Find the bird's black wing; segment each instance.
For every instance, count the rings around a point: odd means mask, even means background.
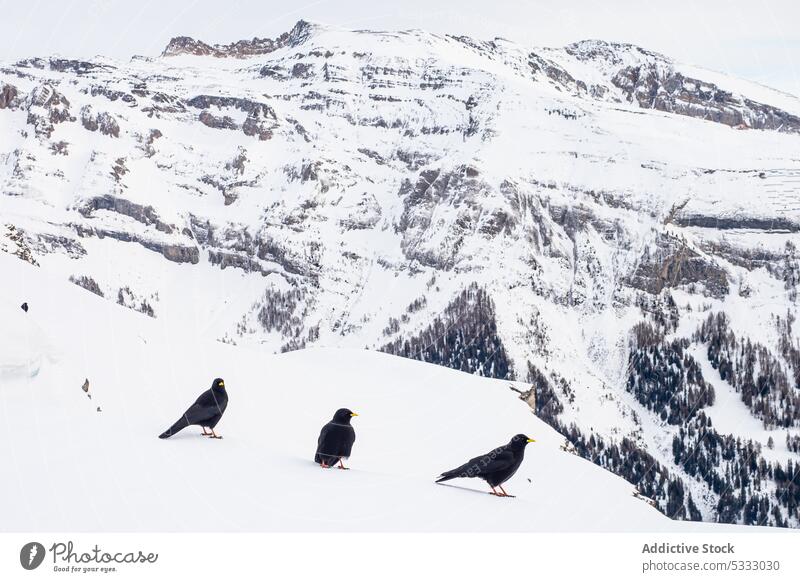
[[[467,464],[470,468],[475,470],[480,475],[493,473],[497,471],[508,469],[514,464],[515,458],[512,452],[504,448],[498,448],[489,453],[470,460]]]
[[[184,416],[187,420],[189,424],[200,424],[203,422],[211,420],[215,416],[219,414],[219,410],[215,404],[210,407],[204,407],[194,403],[185,413]]]
[[[317,453],[321,450],[325,441],[326,437],[331,429],[330,423],[326,423],[322,428],[319,435],[318,440]]]
[[[209,389],[200,395],[193,405],[183,414],[189,424],[200,424],[222,414],[221,413],[224,409],[218,403],[211,389]]]
[[[335,451],[331,450],[332,446],[331,443],[333,440],[331,433],[333,429],[332,423],[329,422],[324,425],[321,430],[318,439],[318,443],[315,455],[315,462],[322,463],[323,459],[321,455],[334,456]]]
[[[487,454],[476,457],[456,468],[442,473],[441,478],[436,481],[440,482],[458,477],[478,477],[513,467],[515,460],[513,453],[504,447],[500,447]]]
[[[344,432],[341,444],[341,455],[346,458],[350,456],[355,439],[355,431],[352,426],[348,426],[347,430],[342,431]]]

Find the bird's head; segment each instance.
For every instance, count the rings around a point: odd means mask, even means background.
[[[333,421],[339,423],[345,424],[349,424],[352,417],[359,415],[346,408],[341,408],[334,413]]]
[[[224,392],[225,388],[225,383],[223,379],[221,378],[217,378],[213,381],[212,385],[212,389],[223,390]]]
[[[510,444],[516,448],[523,448],[529,443],[536,442],[535,439],[530,438],[524,434],[518,434],[511,438]]]

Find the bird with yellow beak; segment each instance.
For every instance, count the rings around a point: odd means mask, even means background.
[[[501,497],[514,497],[506,492],[502,485],[514,475],[522,463],[526,446],[536,441],[523,434],[517,434],[506,444],[496,448],[489,453],[471,459],[459,467],[442,473],[436,482],[441,483],[457,478],[467,478],[478,477],[484,479],[492,489],[491,494]],[[496,488],[500,489],[499,493]]]
[[[318,438],[318,443],[315,455],[315,461],[323,468],[330,468],[338,464],[339,469],[347,470],[341,459],[346,459],[350,456],[355,439],[355,431],[351,424],[352,418],[359,415],[347,408],[342,408],[336,411],[331,421],[324,425]]]

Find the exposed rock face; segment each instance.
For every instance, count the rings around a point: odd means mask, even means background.
[[[101,70],[106,71],[114,70],[107,65],[101,65],[94,63],[71,59],[49,59],[49,68],[54,71],[63,72],[68,72],[80,75],[84,75]]]
[[[278,269],[271,269],[266,266],[256,257],[243,253],[219,251],[209,250],[209,261],[212,265],[216,265],[223,269],[230,267],[241,269],[248,273],[256,272],[265,276],[272,273],[280,273]]]
[[[133,95],[127,92],[121,91],[98,85],[92,85],[89,90],[89,94],[94,97],[100,95],[112,102],[118,101],[118,100],[132,107],[137,106],[137,100]]]
[[[70,103],[65,96],[61,94],[50,84],[42,84],[35,88],[29,97],[27,123],[33,126],[37,136],[48,138],[52,135],[55,125],[67,121],[76,121],[70,112]]]
[[[17,90],[15,86],[8,84],[3,84],[0,88],[0,109],[5,109],[14,106],[14,103],[17,96]]]
[[[191,247],[176,245],[165,245],[161,246],[150,243],[141,243],[152,250],[156,250],[162,253],[164,257],[171,261],[179,263],[186,263],[197,264],[199,261],[199,249],[196,247]]]
[[[587,87],[585,82],[577,80],[567,71],[553,62],[546,59],[535,53],[530,53],[528,60],[528,65],[534,76],[543,75],[550,79],[562,87],[574,93],[586,93]]]
[[[685,77],[678,72],[662,71],[655,65],[648,67],[641,66],[624,68],[617,73],[611,81],[624,92],[630,101],[638,103],[642,108],[652,108],[668,112],[700,118],[730,126],[793,132],[800,132],[800,117],[791,114],[771,106],[735,96],[730,92],[722,90],[712,83]]]
[[[150,317],[156,318],[155,310],[148,299],[139,297],[129,286],[124,286],[117,291],[117,304],[139,312]]]
[[[263,141],[270,139],[272,136],[272,130],[277,126],[274,113],[270,108],[261,107],[251,111],[242,126],[242,131],[249,136],[256,136]]]
[[[674,219],[674,223],[683,227],[698,227],[724,230],[739,229],[757,230],[783,232],[800,232],[800,223],[795,219],[779,216],[764,218],[743,216],[739,217],[726,217],[680,213]]]
[[[278,126],[276,113],[269,105],[245,99],[208,95],[199,95],[186,102],[191,107],[202,109],[199,119],[204,125],[219,129],[242,130],[246,136],[257,136],[261,141],[271,139],[273,130]],[[247,113],[247,117],[240,127],[230,115],[214,115],[210,110],[223,111],[227,109],[233,109]]]
[[[67,156],[69,152],[68,151],[68,143],[62,140],[63,141],[53,142],[50,148],[52,153],[55,155],[62,155]]]
[[[210,56],[218,58],[247,58],[271,53],[280,48],[287,46],[294,46],[303,42],[312,33],[313,25],[300,20],[291,31],[283,34],[275,39],[261,38],[254,38],[250,40],[243,40],[226,45],[211,45],[189,37],[176,37],[171,40],[163,52],[161,56],[195,55],[200,56]]]
[[[81,108],[80,114],[83,127],[90,131],[98,131],[105,135],[118,138],[120,130],[118,123],[112,116],[105,112],[95,113],[89,104]]]
[[[78,234],[83,237],[96,236],[101,239],[106,237],[123,242],[128,242],[137,243],[149,250],[159,253],[170,261],[177,263],[186,263],[197,264],[199,261],[199,249],[195,246],[189,246],[167,243],[135,234],[107,229],[88,229],[78,228]]]
[[[602,63],[612,85],[621,91],[624,99],[643,108],[664,111],[706,120],[738,128],[748,128],[800,133],[800,116],[722,88],[715,83],[685,75],[665,56],[631,45],[598,41],[583,41],[566,47],[567,53],[583,62]],[[639,61],[632,65],[628,64],[631,60]]]
[[[680,241],[666,236],[659,236],[652,247],[648,247],[637,268],[630,279],[630,284],[634,287],[655,295],[665,289],[696,284],[704,293],[717,298],[722,298],[730,291],[725,271],[708,258],[704,257]]]
[[[35,266],[39,265],[28,243],[25,239],[24,233],[11,223],[4,225],[0,225],[0,251],[10,253],[27,262]]]
[[[96,197],[89,200],[80,210],[81,214],[87,217],[97,210],[106,210],[127,216],[145,225],[153,225],[159,231],[169,234],[174,231],[174,227],[161,221],[152,206],[145,206],[133,203],[127,200],[109,195],[101,197]]]
[[[403,251],[409,259],[414,259],[425,265],[448,269],[454,267],[465,239],[477,235],[496,236],[514,229],[514,220],[501,206],[490,213],[484,210],[482,202],[489,198],[499,198],[499,194],[487,183],[480,178],[480,173],[475,167],[464,165],[449,171],[434,169],[422,171],[414,184],[409,180],[404,181],[398,194],[404,209],[396,229],[403,235]],[[443,206],[450,207],[454,213],[453,219],[446,222],[436,220],[437,209]]]
[[[147,157],[152,157],[156,154],[156,149],[154,145],[156,140],[164,136],[159,129],[151,129],[147,134],[147,138],[144,138],[143,147],[144,152]]]
[[[200,122],[209,127],[217,129],[227,129],[236,130],[240,128],[230,116],[216,116],[205,110],[200,113],[198,118]]]

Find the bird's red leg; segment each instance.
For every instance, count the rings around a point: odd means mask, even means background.
[[[216,434],[213,428],[211,428],[211,431],[210,438],[218,439],[222,439],[222,436],[220,435],[216,435]]]
[[[203,432],[202,433],[203,436],[208,436],[212,433],[208,433],[206,430],[206,427],[201,427]]]
[[[490,486],[492,489],[491,495],[500,496],[500,494],[496,491],[495,487],[490,485]]]
[[[503,494],[503,496],[510,497],[514,497],[514,496],[509,494],[503,489],[502,485],[499,485],[499,487]]]
[[[349,470],[348,468],[343,465],[341,458],[339,460],[339,469],[345,470]]]
[[[328,466],[324,460],[319,465],[323,468],[329,468],[329,464]]]

